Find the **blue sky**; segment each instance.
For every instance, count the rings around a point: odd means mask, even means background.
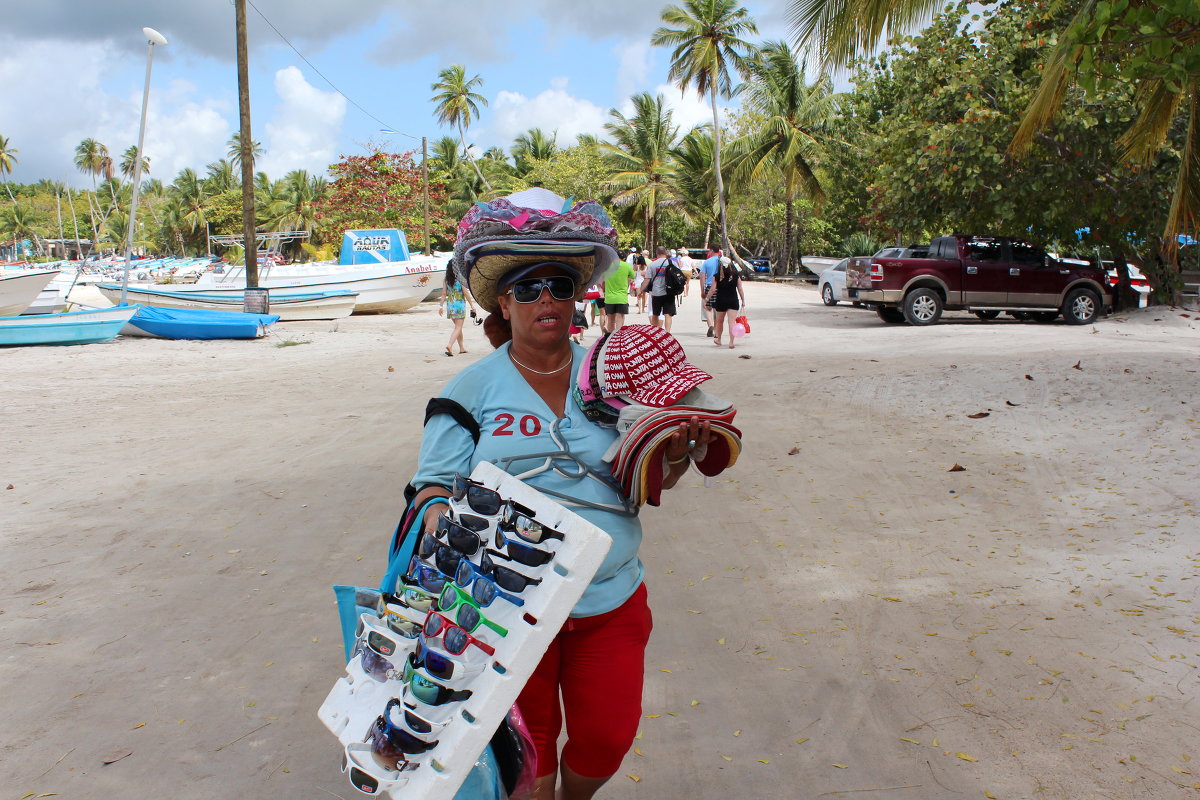
[[[321,173],[342,154],[360,154],[373,142],[397,150],[420,146],[415,140],[379,134],[380,124],[429,140],[456,132],[436,126],[430,87],[440,69],[457,62],[485,80],[481,92],[490,102],[468,132],[468,140],[479,147],[509,146],[514,136],[534,126],[558,131],[560,141],[571,142],[579,132],[601,133],[610,108],[624,106],[631,93],[664,91],[684,127],[704,121],[710,113],[704,100],[667,87],[668,53],[648,45],[663,5],[641,0],[612,0],[591,4],[530,0],[518,5],[468,0],[253,0],[248,8],[253,135],[267,150],[257,166],[276,179],[295,167]],[[185,166],[203,173],[207,164],[226,155],[226,142],[238,126],[233,3],[229,0],[17,0],[8,4],[0,37],[0,131],[19,152],[11,180],[26,182],[48,177],[82,187],[91,181],[72,165],[74,147],[85,137],[96,138],[117,155],[136,142],[146,56],[142,26],[157,28],[170,42],[155,53],[145,152],[151,160],[151,176],[169,181]],[[786,37],[785,2],[743,2],[759,25],[761,39]],[[267,25],[255,7],[327,78],[371,116],[344,100]]]

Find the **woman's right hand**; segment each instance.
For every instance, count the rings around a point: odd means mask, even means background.
[[[438,517],[445,512],[445,505],[440,503],[436,503],[425,511],[422,526],[424,532],[429,533],[434,533],[437,529]]]

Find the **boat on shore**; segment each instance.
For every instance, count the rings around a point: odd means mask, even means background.
[[[52,314],[0,317],[0,346],[51,345],[87,344],[108,341],[116,337],[137,310],[139,306],[126,304],[106,309]]]
[[[337,319],[348,316],[353,312],[358,294],[347,290],[321,291],[268,291],[270,311],[284,321]],[[240,288],[212,289],[205,291],[173,291],[157,288],[129,286],[126,291],[127,298],[135,302],[162,308],[240,311],[244,306],[244,290]],[[113,284],[98,284],[97,288],[105,298],[115,303],[120,302],[121,286]]]
[[[58,273],[58,269],[40,270],[23,270],[5,269],[0,274],[0,317],[6,317],[20,315],[36,300],[50,282]]]
[[[347,290],[359,294],[353,313],[398,313],[409,310],[440,289],[446,261],[436,256],[410,257],[404,233],[398,229],[346,230],[338,263],[325,262],[285,265],[264,265],[260,267],[259,286],[274,289],[280,288],[315,291]],[[238,266],[219,274],[212,272],[204,273],[194,285],[173,288],[186,292],[207,292],[230,289],[239,290],[245,287],[245,267]]]
[[[207,309],[184,309],[141,306],[121,331],[122,335],[181,340],[249,339],[264,337],[268,328],[279,319],[279,315],[268,315]]]

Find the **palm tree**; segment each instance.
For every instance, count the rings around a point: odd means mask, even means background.
[[[490,192],[491,186],[470,156],[469,149],[465,140],[465,130],[479,115],[479,105],[487,106],[487,99],[472,90],[483,85],[482,78],[478,75],[467,80],[464,66],[455,64],[437,73],[439,80],[430,86],[436,93],[430,100],[437,103],[436,114],[439,124],[455,126],[458,130],[461,144],[467,159],[474,168],[478,178]]]
[[[131,181],[134,177],[137,170],[137,157],[138,153],[136,145],[131,145],[122,155],[121,161],[119,166],[121,174]],[[150,170],[150,158],[143,156],[141,160],[141,170],[142,174],[148,174]]]
[[[74,163],[79,170],[91,176],[93,181],[93,194],[88,196],[89,215],[92,227],[92,244],[89,249],[89,253],[94,252],[94,247],[99,231],[97,227],[93,203],[97,190],[96,177],[103,172],[104,161],[108,156],[107,148],[101,143],[89,137],[81,141],[75,150]]]
[[[0,136],[0,179],[3,179],[10,198],[15,203],[15,198],[8,184],[6,176],[11,173],[13,167],[18,160],[14,157],[20,151],[11,146],[7,137]]]
[[[231,162],[236,171],[239,176],[241,175],[242,153],[242,148],[240,131],[233,133],[227,143],[227,157]],[[265,152],[260,142],[252,139],[251,144],[251,156],[252,164],[258,160]]]
[[[1131,77],[1141,113],[1119,140],[1130,160],[1147,164],[1159,150],[1180,107],[1185,109],[1187,126],[1175,192],[1164,235],[1172,250],[1178,233],[1195,232],[1200,223],[1200,76],[1196,72],[1194,55],[1200,45],[1200,28],[1181,17],[1134,31],[1122,17],[1122,8],[1134,15],[1149,11],[1148,19],[1162,16],[1164,4],[1133,1],[1114,6],[1089,0],[1080,4],[1077,12],[1058,37],[1058,43],[1043,62],[1041,83],[1008,149],[1017,156],[1026,152],[1036,133],[1048,125],[1058,111],[1067,88],[1079,75],[1095,76],[1093,65],[1107,58],[1119,59],[1120,71],[1132,72],[1131,65],[1148,51],[1155,62],[1179,71]],[[810,41],[818,47],[825,65],[842,67],[878,46],[886,32],[894,35],[909,30],[942,6],[941,0],[792,0],[789,12],[796,41]],[[1079,41],[1087,36],[1092,42],[1085,46]]]
[[[704,247],[709,245],[712,226],[719,222],[719,211],[713,167],[715,142],[710,128],[706,126],[690,131],[671,152],[674,166],[674,184],[684,199],[690,216],[705,223]]]
[[[208,191],[203,180],[190,168],[185,168],[178,175],[168,191],[172,201],[172,207],[169,214],[180,233],[186,231],[194,235],[205,228],[207,221],[205,210],[205,204],[208,198]],[[184,244],[180,234],[179,239],[182,250]]]
[[[551,158],[557,150],[556,135],[552,134],[548,137],[542,129],[534,127],[521,134],[514,140],[514,144],[511,149],[518,175],[524,175],[530,170],[530,159],[538,159],[543,160]]]
[[[718,94],[729,98],[733,92],[731,69],[740,75],[747,72],[754,47],[741,37],[757,32],[757,27],[746,9],[737,6],[734,0],[684,0],[683,6],[670,6],[663,10],[661,16],[664,26],[657,29],[650,40],[653,45],[673,47],[668,79],[682,90],[693,86],[700,96],[708,93],[713,116],[714,136],[714,169],[719,207],[722,244],[727,253],[732,251],[728,237],[726,199],[724,181],[721,172],[721,142],[717,100]]]
[[[671,209],[686,213],[686,203],[673,182],[674,174],[671,153],[678,139],[678,127],[672,123],[672,112],[666,107],[662,95],[652,96],[645,92],[632,97],[635,113],[628,119],[616,109],[609,110],[612,121],[604,126],[613,141],[602,143],[601,148],[610,157],[612,170],[607,187],[616,191],[612,202],[619,207],[631,207],[644,221],[646,246],[653,251],[657,237],[657,214],[660,209]]]
[[[213,194],[218,194],[235,188],[240,185],[240,172],[235,171],[233,164],[226,159],[220,159],[207,165],[208,173],[205,182],[207,191]]]
[[[804,68],[797,61],[790,47],[785,42],[772,42],[765,45],[751,66],[752,80],[744,85],[744,108],[762,116],[764,121],[752,132],[731,144],[731,168],[740,177],[758,179],[767,170],[778,170],[783,179],[785,211],[782,265],[785,273],[789,273],[793,236],[795,202],[801,190],[817,204],[826,197],[817,176],[816,165],[823,153],[823,123],[834,115],[836,108],[831,92],[831,79],[824,75],[811,85],[806,84]]]

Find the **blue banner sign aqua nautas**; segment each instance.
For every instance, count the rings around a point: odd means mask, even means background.
[[[371,229],[367,230],[345,230],[339,261],[340,264],[357,264],[372,265],[390,262],[411,260],[404,233],[398,229]]]

